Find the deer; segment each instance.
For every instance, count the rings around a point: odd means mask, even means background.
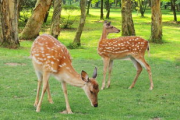
[[[153,84],[151,69],[148,63],[146,62],[144,57],[146,49],[149,53],[149,42],[144,39],[140,37],[136,36],[124,36],[116,38],[108,39],[107,37],[109,33],[118,33],[121,31],[115,27],[111,25],[111,22],[104,21],[103,28],[101,37],[98,44],[98,54],[102,57],[103,61],[103,77],[101,90],[103,90],[105,87],[105,82],[107,69],[108,69],[109,75],[108,74],[107,88],[111,87],[110,86],[110,80],[113,64],[113,60],[117,59],[121,59],[130,58],[130,59],[133,63],[135,67],[137,72],[132,84],[131,85],[129,88],[130,89],[134,87],[137,80],[142,70],[142,66],[143,67],[147,70],[149,76],[150,82],[150,88],[148,89],[152,90],[154,85]]]
[[[99,89],[98,84],[96,80],[97,74],[97,69],[95,66],[94,72],[92,78],[89,78],[88,74],[83,70],[82,70],[81,74],[78,74],[75,70],[72,65],[72,62],[70,54],[65,46],[52,36],[47,34],[43,34],[39,36],[38,36],[34,41],[31,48],[31,56],[33,65],[38,79],[37,92],[35,100],[34,105],[36,108],[36,112],[40,112],[40,110],[44,94],[47,90],[49,104],[50,103],[54,103],[51,96],[49,82],[49,78],[51,75],[55,77],[59,82],[61,82],[62,87],[65,99],[66,106],[66,110],[65,110],[60,113],[69,114],[73,113],[70,107],[68,100],[67,89],[66,84],[69,84],[73,86],[78,87],[83,89],[90,102],[93,107],[98,107],[98,95]],[[43,83],[41,95],[39,100],[39,94],[41,87],[42,82]]]

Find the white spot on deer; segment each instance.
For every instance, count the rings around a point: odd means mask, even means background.
[[[43,51],[45,49],[42,47],[39,48]]]
[[[52,62],[51,60],[51,64],[54,64],[53,60]]]
[[[32,59],[38,64],[42,64],[42,62],[38,61],[33,55]]]
[[[51,56],[47,56],[47,58],[51,58]]]
[[[62,67],[66,66],[66,63],[62,63],[64,64],[59,65],[59,67]]]
[[[35,54],[34,56],[39,56],[39,54]]]

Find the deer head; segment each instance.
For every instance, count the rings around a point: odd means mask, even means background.
[[[95,68],[94,73],[92,77],[93,78],[89,78],[86,72],[84,71],[81,72],[81,76],[82,80],[86,82],[84,87],[83,88],[83,89],[85,92],[90,101],[92,106],[97,107],[98,107],[98,95],[97,97],[99,90],[98,83],[96,82],[97,72],[97,68]]]
[[[107,34],[112,33],[119,33],[120,31],[120,30],[110,24],[112,23],[110,22],[105,21],[103,26],[106,31]]]

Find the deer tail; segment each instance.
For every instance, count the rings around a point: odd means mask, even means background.
[[[148,45],[146,50],[147,50],[149,58],[150,56],[150,45],[148,41]]]

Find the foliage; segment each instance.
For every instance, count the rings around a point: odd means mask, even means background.
[[[92,4],[94,4],[100,1],[98,0],[92,0]]]
[[[71,27],[77,19],[77,17],[73,18],[72,19],[72,15],[76,13],[77,12],[79,8],[75,6],[71,5],[63,5],[63,9],[65,12],[67,16],[65,17],[61,17],[61,27],[65,29],[70,28],[71,28]]]
[[[180,0],[176,0],[176,4],[180,4]]]
[[[147,4],[147,0],[134,0],[135,4],[136,7],[135,7],[137,11],[141,13],[141,17],[144,17],[144,14],[146,10]]]
[[[19,5],[21,5],[21,9],[33,9],[35,5],[37,0],[21,0],[21,4]]]

